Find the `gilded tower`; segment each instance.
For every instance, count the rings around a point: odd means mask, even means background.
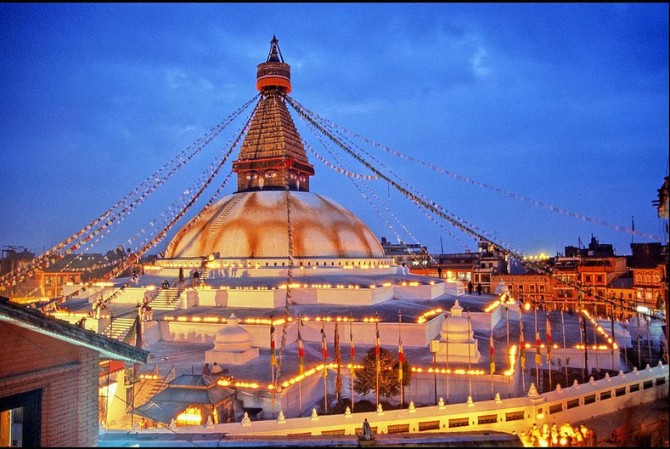
[[[237,160],[233,164],[233,170],[238,176],[238,192],[265,190],[276,190],[309,191],[309,177],[314,175],[314,168],[309,162],[301,139],[285,103],[285,95],[291,92],[290,65],[284,62],[276,37],[273,37],[266,62],[257,65],[257,78],[256,87],[261,93],[261,99],[251,122]]]

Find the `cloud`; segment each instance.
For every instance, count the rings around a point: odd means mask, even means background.
[[[478,47],[470,60],[474,72],[478,77],[483,78],[488,77],[492,73],[492,69],[486,65],[488,52],[482,47]]]

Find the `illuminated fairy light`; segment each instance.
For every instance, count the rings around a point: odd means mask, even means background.
[[[502,373],[506,376],[513,376],[515,372],[516,364],[516,356],[518,351],[518,347],[516,345],[512,345],[509,349],[509,354],[508,358],[509,368]]]
[[[227,379],[221,379],[217,381],[218,385],[226,387],[234,387],[257,390],[264,389],[271,391],[275,390],[275,386],[273,384],[263,385],[257,381],[239,380],[234,381],[229,378]],[[325,369],[337,369],[337,363],[330,363],[328,364],[320,364],[306,371],[301,375],[297,375],[283,382],[278,388],[286,388],[314,375],[319,374]],[[362,369],[364,365],[354,365],[354,369]],[[351,368],[351,364],[346,365],[340,365]]]
[[[433,369],[432,367],[425,368],[412,366],[411,369],[412,372],[421,373],[425,372],[429,373],[444,374],[470,375],[477,376],[486,374],[490,374],[486,371],[481,369],[472,369],[458,368],[454,369],[450,368],[437,368]]]
[[[489,313],[501,304],[500,300],[496,300],[485,308],[484,311],[484,312]]]
[[[618,345],[614,341],[613,336],[609,334],[598,324],[596,319],[590,315],[586,309],[582,309],[581,311],[585,318],[589,320],[595,328],[598,333],[605,339],[610,346],[609,348],[605,345],[599,345],[598,349],[606,348],[604,349],[618,349]],[[596,346],[594,344],[594,349]]]
[[[418,324],[422,324],[426,322],[429,318],[442,313],[444,310],[441,308],[436,308],[425,312],[417,318],[417,322]]]

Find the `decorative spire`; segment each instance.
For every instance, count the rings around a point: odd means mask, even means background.
[[[270,50],[266,62],[257,65],[257,81],[256,86],[259,91],[264,92],[270,90],[277,89],[287,94],[291,92],[290,71],[290,65],[285,63],[278,45],[278,39],[274,35],[271,43]]]
[[[267,60],[266,62],[284,62],[283,57],[279,48],[278,44],[278,40],[274,34],[271,41],[271,45]]]
[[[284,96],[291,91],[290,74],[290,66],[283,61],[277,38],[273,35],[267,61],[258,65],[256,87],[263,94],[250,124],[237,160],[233,162],[233,170],[238,176],[238,192],[269,190],[309,191],[309,178],[314,175],[314,168],[309,162],[300,136],[288,110]]]

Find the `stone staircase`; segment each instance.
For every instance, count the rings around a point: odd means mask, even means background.
[[[166,289],[161,288],[158,293],[156,297],[151,301],[150,305],[153,310],[177,310],[179,303],[179,298],[183,289],[181,288],[173,288],[171,287]]]
[[[109,326],[103,331],[103,335],[116,340],[123,341],[125,339],[133,325],[135,320],[134,318],[114,318]]]
[[[155,366],[151,373],[142,380],[137,391],[135,396],[136,406],[143,404],[152,399],[157,394],[169,386],[169,384],[176,376],[176,369],[173,365],[169,372],[164,377],[160,377],[157,366],[156,368]]]

